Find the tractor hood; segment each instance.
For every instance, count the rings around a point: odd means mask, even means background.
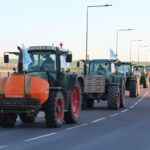
[[[49,86],[48,82],[38,77],[33,77],[26,75],[11,75],[13,76],[2,78],[0,80],[0,94],[1,98],[34,98],[40,100],[41,105],[42,104],[48,99],[49,93]]]

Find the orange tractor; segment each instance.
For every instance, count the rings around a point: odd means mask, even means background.
[[[64,120],[67,123],[76,123],[79,118],[81,102],[82,98],[83,80],[82,76],[77,74],[71,74],[70,71],[70,65],[69,65],[72,60],[72,54],[68,51],[62,49],[62,48],[50,46],[33,46],[28,48],[28,52],[32,60],[31,64],[29,64],[27,71],[23,71],[23,53],[22,49],[18,46],[19,52],[5,52],[4,57],[4,62],[7,63],[9,62],[9,55],[12,54],[19,56],[18,63],[18,68],[16,73],[16,71],[8,77],[1,78],[0,81],[0,127],[12,127],[15,125],[17,116],[19,116],[22,122],[26,123],[30,123],[34,122],[39,111],[44,111],[45,115],[46,123],[48,127],[58,127],[63,124]]]

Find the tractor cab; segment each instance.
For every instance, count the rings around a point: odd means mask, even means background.
[[[134,70],[134,65],[129,62],[120,62],[120,64],[118,68],[118,72],[126,75],[127,74],[133,74]]]
[[[141,75],[144,74],[146,74],[146,70],[144,66],[138,66],[138,70]]]
[[[96,60],[92,60],[89,65],[89,68],[88,75],[94,76],[97,75],[102,75],[106,77],[107,78],[108,78],[110,74],[114,74],[115,72],[115,62],[110,60],[104,59],[98,59]]]

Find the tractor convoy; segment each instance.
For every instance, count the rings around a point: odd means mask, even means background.
[[[14,68],[14,72],[9,76],[0,79],[0,127],[14,127],[18,116],[23,123],[33,123],[41,110],[45,113],[45,119],[48,127],[58,127],[64,123],[77,123],[79,119],[81,109],[90,109],[94,107],[95,99],[97,102],[106,101],[108,109],[116,110],[125,106],[125,90],[129,90],[129,97],[135,97],[140,95],[140,82],[144,88],[147,88],[149,84],[148,79],[149,79],[143,67],[135,65],[129,62],[121,62],[118,60],[105,59],[83,60],[81,61],[84,63],[83,74],[70,73],[70,64],[72,61],[72,56],[71,52],[60,47],[48,46],[30,46],[27,50],[32,61],[28,66],[27,70],[24,69],[24,50],[18,46],[18,52],[4,52],[4,62],[9,64],[9,55],[14,55],[18,56],[18,67],[17,72]],[[80,67],[80,61],[77,62],[77,67]],[[122,71],[122,67],[124,67],[126,71]]]

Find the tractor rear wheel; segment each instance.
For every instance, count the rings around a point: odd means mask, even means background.
[[[33,123],[35,120],[37,116],[37,114],[35,113],[23,113],[19,114],[19,116],[22,122],[27,123]]]
[[[48,127],[58,127],[62,125],[63,124],[64,112],[64,97],[62,93],[63,92],[57,91],[51,91],[50,96],[46,103],[44,105],[45,116],[46,122]]]
[[[0,126],[4,128],[13,127],[14,126],[16,122],[17,114],[13,113],[6,113],[4,114],[0,114]]]
[[[125,106],[125,85],[124,78],[121,82],[120,91],[120,106],[121,108]]]
[[[137,83],[136,81],[132,81],[131,83],[130,81],[129,90],[129,96],[132,97],[137,97],[138,94]]]
[[[80,110],[81,106],[82,97],[81,93],[81,89],[80,85],[78,81],[77,80],[72,91],[70,94],[71,94],[68,106],[68,110],[69,111],[65,112],[64,119],[66,122],[67,123],[76,123],[78,121],[79,117]]]
[[[120,107],[120,90],[118,85],[110,85],[108,88],[108,97],[107,104],[109,109],[113,109],[118,110]]]

